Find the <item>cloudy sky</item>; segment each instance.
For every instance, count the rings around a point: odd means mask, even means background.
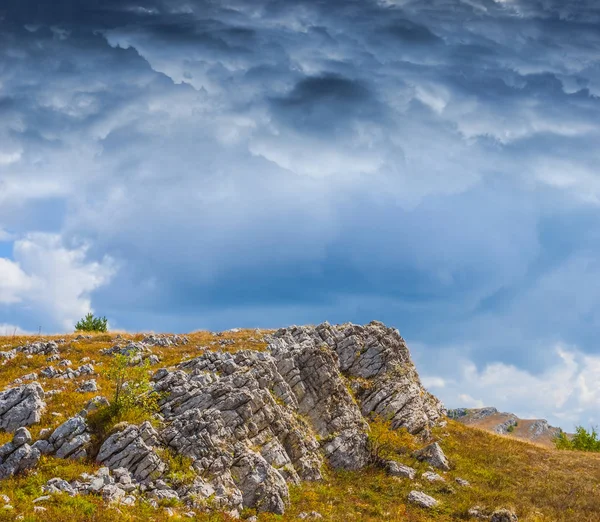
[[[1,0],[0,5],[0,334],[22,331],[65,332],[88,310],[107,316],[113,329],[185,332],[200,328],[273,327],[304,323],[382,320],[398,328],[407,340],[424,381],[449,407],[493,405],[523,416],[545,417],[564,428],[600,423],[600,7],[594,0],[271,0]]]

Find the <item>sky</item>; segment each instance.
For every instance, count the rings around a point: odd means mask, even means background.
[[[238,327],[276,327],[325,321],[365,323],[376,319],[398,328],[408,343],[425,385],[449,407],[495,406],[523,417],[546,418],[565,429],[600,424],[600,6],[595,0],[137,0],[1,0],[0,5],[0,332],[68,332],[87,311],[107,316],[113,330],[180,332]]]

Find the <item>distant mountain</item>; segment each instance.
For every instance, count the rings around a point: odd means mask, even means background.
[[[553,440],[562,430],[559,428],[551,426],[545,419],[521,419],[512,413],[500,412],[495,407],[486,407],[477,409],[461,408],[448,410],[448,417],[458,421],[467,425],[473,426],[503,435],[507,435],[526,440],[550,446],[553,446]]]

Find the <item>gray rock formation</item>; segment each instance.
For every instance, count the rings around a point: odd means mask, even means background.
[[[125,468],[139,482],[149,481],[153,477],[159,477],[166,470],[166,466],[159,457],[155,449],[159,446],[158,434],[148,421],[139,426],[129,425],[125,429],[114,434],[104,441],[96,458],[98,462],[112,469],[119,468]]]
[[[0,429],[11,432],[21,427],[27,426],[39,422],[46,405],[44,401],[44,391],[38,382],[20,386],[20,387],[8,389],[0,393]]]
[[[91,438],[86,421],[82,416],[76,415],[57,427],[49,437],[46,445],[39,441],[36,444],[40,443],[39,450],[45,453],[54,453],[57,457],[62,458],[80,459],[87,457],[87,447],[90,442]]]
[[[31,468],[35,466],[39,460],[41,454],[37,449],[30,446],[31,438],[29,431],[25,428],[21,427],[15,431],[12,441],[0,446],[0,479],[4,479]]]
[[[434,467],[446,471],[450,470],[450,466],[448,460],[438,443],[435,442],[415,452],[414,455],[418,460],[427,462]]]
[[[379,322],[374,321],[365,326],[349,324],[334,326],[324,323],[316,327],[291,327],[277,331],[271,338],[271,342],[283,347],[306,343],[328,348],[338,355],[340,371],[354,381],[353,388],[360,403],[363,415],[376,414],[391,420],[393,428],[405,427],[414,434],[427,430],[446,413],[442,404],[422,387],[405,342],[396,329],[390,328]]]
[[[409,493],[408,497],[408,501],[417,505],[424,508],[432,508],[438,505],[440,503],[436,499],[422,492],[416,491],[414,490]]]
[[[411,480],[414,480],[416,476],[416,471],[415,469],[397,462],[395,461],[387,461],[385,464],[386,471],[392,476],[401,477],[407,478]]]

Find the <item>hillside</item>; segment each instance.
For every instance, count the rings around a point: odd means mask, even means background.
[[[600,455],[558,451],[499,436],[446,419],[442,405],[422,387],[406,346],[397,331],[375,322],[363,327],[351,325],[286,328],[278,331],[236,330],[218,333],[196,332],[185,336],[109,334],[0,338],[0,426],[0,476],[0,520],[231,520],[238,517],[261,520],[487,520],[496,509],[507,508],[526,521],[595,521],[600,508]],[[128,354],[127,377],[132,383],[139,369],[152,376],[151,387],[160,394],[155,413],[136,408],[113,417],[101,396],[113,401],[117,380],[111,370],[121,354]],[[439,501],[434,508],[423,508],[408,499],[415,490]],[[416,453],[434,441],[444,453],[432,456]]]
[[[449,417],[469,426],[473,426],[499,434],[517,438],[544,445],[550,447],[554,447],[554,439],[561,432],[560,428],[550,426],[546,419],[522,419],[511,413],[500,412],[495,408],[491,407],[474,409],[462,408],[450,410],[447,413]]]

